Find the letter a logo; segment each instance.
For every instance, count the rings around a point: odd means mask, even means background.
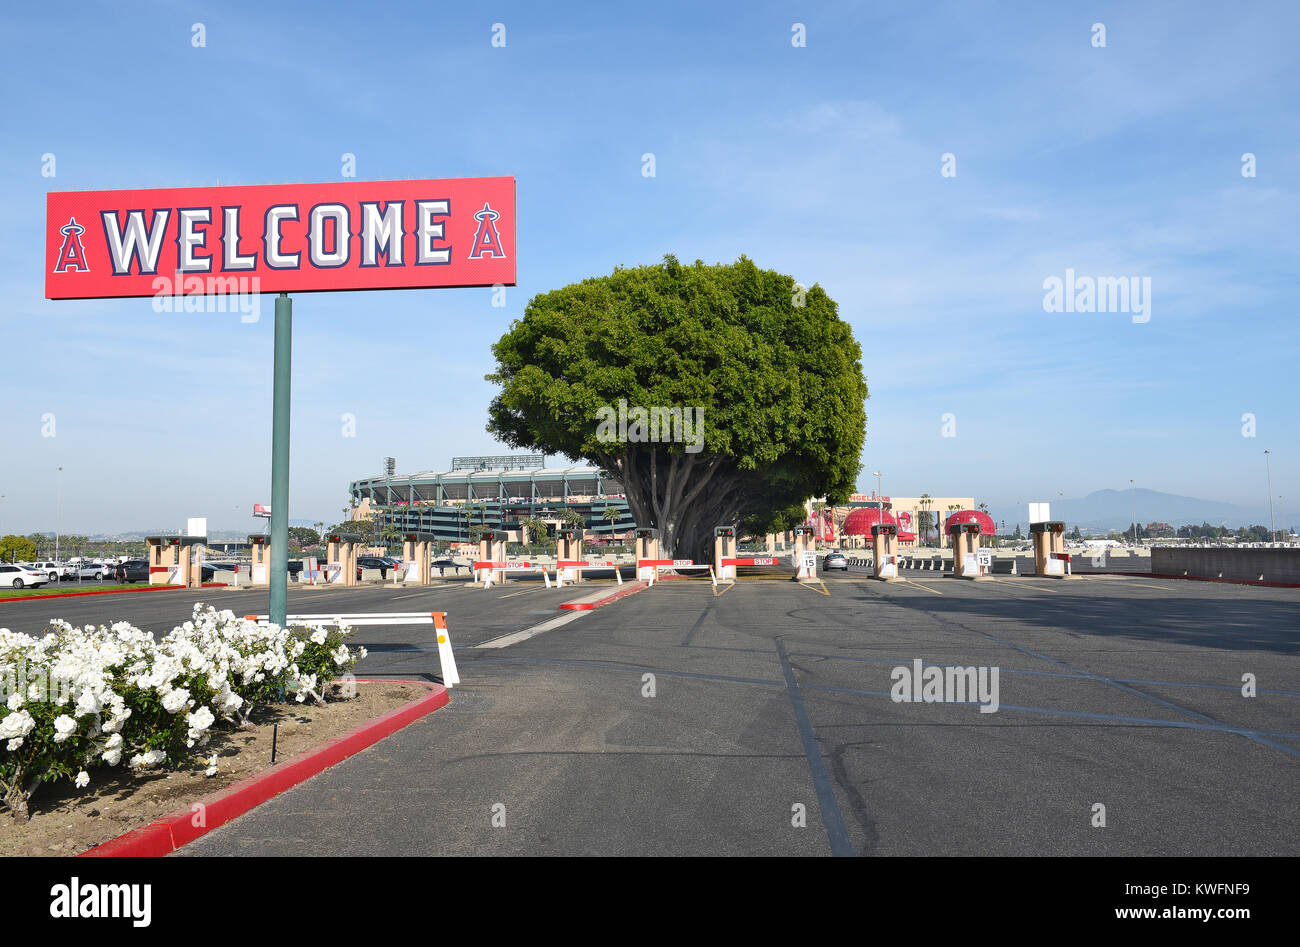
[[[491,209],[489,204],[485,201],[484,208],[473,215],[479,224],[473,243],[473,247],[469,255],[468,259],[479,259],[486,257],[505,259],[506,255],[501,245],[500,239],[494,223],[500,216],[499,212]]]
[[[71,217],[67,225],[59,229],[64,238],[54,270],[57,273],[81,271],[90,272],[79,236],[86,231],[84,227],[76,222],[75,217]]]

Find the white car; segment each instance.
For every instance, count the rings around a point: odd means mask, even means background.
[[[32,569],[46,574],[48,581],[53,582],[58,581],[65,568],[64,564],[51,560],[36,561],[32,566]]]
[[[0,586],[7,586],[15,589],[34,588],[45,584],[50,580],[46,572],[15,565],[0,564]]]

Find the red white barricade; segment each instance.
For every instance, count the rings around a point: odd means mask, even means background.
[[[522,560],[508,560],[500,562],[482,561],[475,561],[473,565],[476,575],[481,574],[485,588],[490,587],[493,582],[503,580],[496,577],[497,573],[520,571],[541,571],[546,578],[548,588],[549,586],[549,578],[543,566]]]
[[[556,564],[557,585],[562,586],[567,582],[573,583],[580,580],[582,570],[589,568],[613,569],[618,584],[622,584],[622,580],[618,562],[614,560],[558,560]]]
[[[638,579],[647,580],[652,584],[657,578],[660,569],[671,569],[679,571],[707,571],[712,572],[712,566],[708,564],[697,564],[691,559],[638,559],[636,562]]]

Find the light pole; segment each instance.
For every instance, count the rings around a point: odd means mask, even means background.
[[[1271,490],[1271,471],[1269,465],[1269,458],[1270,450],[1265,449],[1264,453],[1266,462],[1266,471],[1269,495],[1270,523],[1270,542],[1275,542],[1275,537],[1273,507],[1273,502]]]
[[[58,466],[56,478],[56,539],[55,562],[59,562],[60,517],[61,513],[61,476],[62,466]]]
[[[1136,496],[1134,482],[1133,478],[1130,478],[1131,490],[1131,496],[1133,508],[1134,546],[1136,549],[1138,537],[1138,531],[1136,513]]]

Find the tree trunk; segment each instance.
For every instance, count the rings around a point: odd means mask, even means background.
[[[726,483],[717,476],[724,466],[721,458],[703,461],[694,455],[672,454],[662,449],[640,452],[628,448],[620,455],[608,455],[600,459],[602,466],[618,475],[626,494],[630,511],[638,527],[659,529],[661,554],[668,558],[689,558],[706,562],[712,553],[713,528],[719,525],[733,525],[740,506],[740,483]]]

